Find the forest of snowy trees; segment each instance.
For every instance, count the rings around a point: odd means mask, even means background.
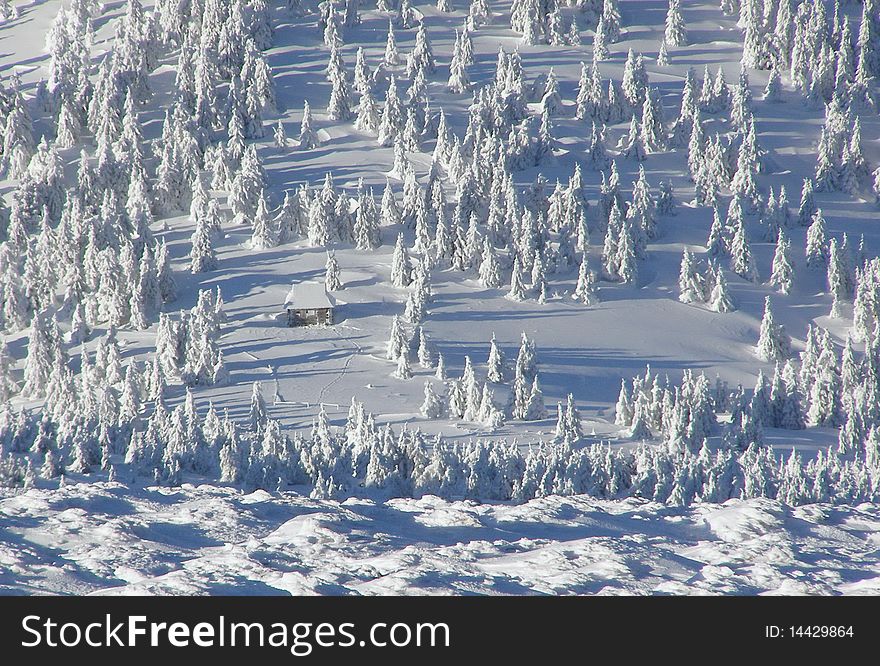
[[[880,501],[880,259],[868,255],[864,239],[830,233],[817,196],[872,191],[880,202],[880,170],[863,155],[860,115],[877,113],[875,77],[880,76],[880,2],[865,0],[858,25],[851,25],[838,1],[831,13],[822,0],[722,0],[723,10],[738,15],[743,43],[740,77],[728,83],[722,69],[687,72],[673,119],[639,52],[629,49],[620,81],[602,78],[600,66],[626,26],[617,0],[514,0],[504,21],[528,45],[575,47],[593,40],[572,100],[564,100],[555,70],[529,80],[519,50],[501,47],[486,85],[473,83],[473,35],[500,17],[487,0],[471,0],[447,64],[435,55],[428,26],[410,0],[375,3],[388,17],[384,56],[373,62],[360,47],[353,63],[342,56],[347,31],[361,21],[359,0],[271,3],[266,0],[159,0],[148,10],[137,0],[125,1],[109,53],[93,55],[94,22],[103,10],[96,0],[74,0],[61,6],[47,39],[50,75],[30,93],[14,73],[0,87],[0,166],[15,189],[0,199],[0,328],[9,335],[27,332],[26,355],[15,359],[4,341],[0,351],[0,485],[25,486],[71,474],[176,485],[189,475],[271,491],[306,485],[315,497],[341,497],[359,493],[523,501],[543,495],[584,493],[607,498],[638,496],[678,505],[740,497],[774,497],[788,503]],[[332,426],[323,410],[309,431],[284,431],[255,382],[248,418],[237,422],[212,404],[197,406],[198,389],[236,381],[225,364],[221,336],[226,320],[222,289],[199,289],[194,307],[175,310],[179,287],[160,226],[165,218],[183,215],[193,224],[186,269],[196,275],[224,269],[216,248],[229,229],[245,229],[254,253],[301,241],[326,253],[326,288],[345,289],[334,247],[349,246],[366,253],[393,246],[388,282],[406,294],[403,309],[391,319],[385,356],[395,380],[411,380],[415,363],[433,373],[425,382],[421,417],[477,424],[492,432],[508,421],[557,421],[551,441],[447,441],[414,428],[383,426],[354,398],[344,427]],[[577,282],[568,299],[586,309],[602,303],[604,285],[638,285],[647,258],[684,201],[705,212],[705,246],[683,248],[675,300],[721,314],[737,311],[731,279],[768,288],[753,363],[776,365],[771,376],[758,369],[755,386],[731,388],[688,369],[679,380],[649,370],[622,384],[614,418],[630,448],[586,442],[574,395],[547,408],[540,378],[540,342],[523,333],[517,357],[509,361],[493,335],[483,360],[469,358],[454,375],[425,332],[437,272],[444,271],[540,309],[564,279]],[[271,136],[278,152],[306,155],[324,142],[313,112],[324,100],[305,101],[298,133],[282,123],[268,51],[278,15],[306,17],[326,56],[327,120],[352,126],[394,155],[384,188],[340,186],[332,173],[276,196],[258,140]],[[814,171],[797,194],[761,185],[768,158],[756,128],[749,70],[769,71],[763,102],[781,104],[784,86],[824,114]],[[798,354],[773,308],[805,275],[820,275],[833,299],[829,317],[845,321],[850,335],[841,347],[826,329],[812,325]],[[587,137],[588,149],[564,177],[518,185],[517,173],[555,163],[565,101]],[[839,428],[838,443],[806,462],[796,453],[779,460],[763,438],[764,428],[799,430],[809,427]],[[144,140],[142,117],[152,98],[151,77],[162,61],[175,65],[174,93],[157,139]],[[693,193],[650,179],[644,163],[665,150],[685,154]],[[670,0],[657,62],[661,67],[690,39],[680,0]],[[432,79],[469,103],[460,135],[428,92]],[[121,329],[153,333],[150,358],[123,363],[116,335]],[[753,243],[774,243],[771,273],[759,274]],[[588,170],[602,180],[598,197],[591,198],[583,182]],[[621,183],[620,165],[626,162],[638,173],[630,189]],[[427,177],[417,177],[413,156],[420,154],[431,162]],[[413,49],[401,54],[397,34],[412,31]],[[186,397],[172,408],[166,405],[170,385]],[[615,146],[609,143],[610,126],[627,125]],[[10,3],[0,3],[0,19],[15,20]],[[449,0],[437,0],[437,11],[453,12]],[[717,435],[723,444],[711,451],[706,439]],[[81,345],[98,338],[94,355]],[[802,229],[804,245],[791,240]]]

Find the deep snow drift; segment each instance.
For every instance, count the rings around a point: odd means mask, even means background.
[[[874,505],[846,507],[817,504],[793,508],[768,500],[730,501],[722,505],[695,505],[684,510],[638,500],[604,501],[581,497],[548,497],[517,506],[444,501],[434,497],[373,502],[368,500],[314,501],[293,494],[245,493],[211,486],[133,489],[119,484],[74,484],[55,491],[34,490],[0,500],[0,593],[223,594],[880,594],[880,509]]]

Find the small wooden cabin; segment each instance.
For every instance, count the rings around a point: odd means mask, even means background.
[[[324,284],[316,282],[303,282],[292,286],[284,305],[287,315],[287,326],[292,327],[305,326],[322,324],[327,325],[332,324],[334,303],[332,297],[327,292]]]

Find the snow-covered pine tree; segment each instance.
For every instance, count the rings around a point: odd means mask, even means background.
[[[600,16],[599,21],[594,33],[592,45],[592,51],[594,63],[603,61],[608,59],[610,55],[608,44],[608,32],[605,27],[604,18]]]
[[[276,124],[273,136],[275,147],[282,151],[287,149],[288,145],[288,140],[283,122],[280,118]]]
[[[437,362],[435,374],[435,378],[441,381],[447,381],[447,376],[445,362],[442,352],[437,355]]]
[[[617,252],[617,258],[618,274],[621,281],[625,284],[636,285],[638,278],[638,259],[636,243],[634,238],[636,231],[634,225],[628,221],[621,225],[620,235],[618,239]]]
[[[528,396],[525,402],[522,415],[522,419],[526,421],[534,421],[546,419],[548,415],[544,400],[543,393],[540,388],[537,374],[533,379],[528,392]]]
[[[781,76],[777,67],[773,66],[770,71],[767,84],[764,90],[764,101],[772,103],[780,103],[784,101],[782,97],[782,85]],[[782,1],[787,2],[787,0]]]
[[[388,33],[386,41],[386,46],[383,61],[386,67],[395,67],[399,65],[401,61],[399,51],[397,46],[393,23],[389,19]]]
[[[790,257],[791,253],[791,244],[784,230],[780,229],[773,259],[770,279],[768,283],[771,286],[776,288],[781,294],[789,294],[793,285],[793,276],[794,272]]]
[[[815,204],[814,197],[814,188],[812,179],[805,178],[803,184],[798,214],[798,221],[801,227],[809,227],[818,209]]]
[[[392,256],[391,273],[391,281],[394,286],[399,287],[408,287],[412,281],[412,265],[406,248],[404,242],[403,234],[399,233]]]
[[[248,422],[251,432],[259,434],[263,432],[269,420],[266,404],[262,392],[262,387],[261,382],[257,381],[252,384],[252,392],[248,417]]]
[[[63,360],[63,355],[56,338],[57,328],[47,312],[43,311],[35,313],[32,323],[24,372],[22,392],[23,397],[38,398],[44,397],[49,385],[50,378],[56,370],[56,366]]]
[[[766,362],[783,361],[790,356],[790,339],[782,325],[775,323],[770,296],[766,296],[763,315],[758,342],[756,348],[756,353],[759,359]]]
[[[814,269],[826,269],[828,264],[829,254],[825,221],[821,209],[817,209],[812,222],[807,232],[805,252],[807,266]]]
[[[713,312],[726,313],[731,312],[736,310],[736,306],[732,296],[730,293],[727,281],[721,268],[716,266],[713,270],[714,275],[713,280],[714,285],[709,298],[709,307]]]
[[[427,28],[424,22],[420,22],[417,32],[414,46],[407,60],[406,75],[411,78],[420,72],[427,76],[433,74],[436,70],[436,66],[433,53],[427,33]]]
[[[648,85],[648,77],[644,62],[642,55],[636,55],[633,49],[629,49],[622,77],[621,86],[624,98],[631,109],[636,110],[640,108],[643,104]]]
[[[687,32],[684,21],[681,14],[680,0],[669,0],[668,9],[666,17],[664,44],[678,47],[687,45]]]
[[[402,319],[396,314],[393,319],[388,340],[386,344],[386,357],[387,359],[396,361],[401,354],[403,350],[408,348],[409,344],[409,340]]]
[[[397,361],[397,365],[395,370],[391,375],[397,379],[406,380],[412,379],[412,373],[409,361],[409,354],[408,349],[402,349]]]
[[[543,107],[539,126],[537,140],[533,150],[534,162],[537,165],[544,164],[553,161],[554,157],[554,149],[556,145],[556,140],[553,134],[553,124],[550,118],[550,114],[545,106]]]
[[[427,379],[424,385],[424,399],[420,409],[422,416],[429,419],[436,419],[442,417],[443,413],[443,404],[441,399],[437,394],[430,379]]]
[[[340,277],[340,270],[334,253],[328,251],[325,267],[325,286],[327,290],[332,292],[342,290],[344,287]]]
[[[0,342],[0,402],[6,403],[13,396],[18,392],[18,385],[12,374],[14,360],[10,355],[7,343],[5,337]]]
[[[654,88],[646,93],[642,109],[642,116],[640,128],[642,143],[649,152],[658,152],[664,150],[666,146],[666,131],[663,124],[662,113],[662,106],[659,101],[659,94]]]
[[[647,159],[647,151],[645,146],[644,137],[640,124],[634,113],[631,118],[628,134],[622,138],[622,142],[620,146],[622,148],[621,155],[626,158],[641,162]]]
[[[467,71],[463,53],[462,40],[460,33],[456,30],[456,35],[455,46],[452,59],[450,66],[450,73],[447,85],[447,89],[454,94],[463,94],[471,89],[471,83]]]
[[[852,300],[854,279],[850,272],[847,260],[836,239],[832,238],[829,243],[829,258],[827,272],[827,280],[830,293],[833,299],[830,317],[839,318],[843,317],[842,307],[843,303]]]
[[[758,276],[757,270],[751,250],[750,243],[746,235],[744,222],[741,216],[737,216],[734,221],[734,231],[730,249],[731,257],[731,268],[736,274],[745,279],[753,282],[758,280]]]
[[[670,65],[670,57],[668,51],[667,43],[664,39],[660,44],[658,50],[658,54],[656,59],[656,63],[658,67],[666,67]]]
[[[523,301],[526,297],[526,291],[523,281],[522,270],[519,257],[515,257],[512,269],[511,276],[510,288],[505,298],[515,301]]]
[[[479,278],[482,285],[488,288],[499,288],[502,284],[501,268],[496,249],[487,236],[483,241],[483,250],[479,270]]]
[[[581,261],[579,271],[577,284],[574,292],[572,298],[579,301],[585,305],[590,306],[595,305],[598,301],[598,290],[596,274],[591,270],[586,252],[584,252]]]
[[[417,357],[421,366],[427,369],[434,367],[433,362],[433,355],[431,346],[429,343],[423,326],[419,326],[419,332],[418,337],[419,343],[417,353]]]
[[[313,123],[311,109],[308,100],[304,100],[304,105],[300,132],[298,140],[300,149],[305,150],[310,150],[321,144],[316,133],[312,126]]]
[[[275,221],[269,211],[269,205],[264,191],[260,196],[258,202],[256,212],[253,219],[253,230],[249,245],[250,249],[259,250],[271,248],[276,246],[278,241],[277,234],[275,227]]]
[[[345,122],[353,118],[350,82],[348,80],[348,74],[341,56],[338,51],[338,47],[334,45],[331,50],[331,60],[337,53],[338,65],[331,70],[331,93],[327,111],[328,117],[332,120]]]
[[[621,18],[618,0],[603,0],[602,14],[601,15],[607,39],[611,43],[617,42],[620,38],[621,24]]]
[[[693,254],[686,247],[683,251],[680,267],[679,282],[679,300],[683,303],[692,303],[705,301],[705,294],[703,280],[701,275],[697,269]]]
[[[383,109],[378,134],[378,141],[381,146],[392,146],[405,125],[405,120],[402,102],[398,95],[395,76],[391,75]]]

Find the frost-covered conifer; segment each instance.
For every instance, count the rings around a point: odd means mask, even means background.
[[[262,433],[269,420],[266,404],[262,392],[262,387],[261,382],[254,382],[252,386],[252,393],[248,417],[248,421],[251,432],[258,433]]]
[[[599,22],[595,30],[593,38],[592,49],[593,58],[594,62],[600,62],[608,59],[610,55],[608,44],[608,32],[605,26],[604,17],[600,17]]]
[[[669,0],[668,9],[666,18],[664,43],[673,46],[683,46],[687,45],[687,32],[681,12],[680,0]]]
[[[620,235],[618,240],[617,253],[618,276],[623,283],[633,285],[637,283],[638,277],[638,259],[634,236],[634,226],[629,223],[624,223],[621,227]]]
[[[408,348],[409,342],[402,320],[398,315],[395,315],[392,322],[389,338],[386,344],[386,358],[396,361],[404,349]]]
[[[436,393],[431,380],[425,380],[424,391],[424,399],[420,409],[421,414],[426,418],[433,419],[442,417],[443,413],[443,404],[441,399]]]
[[[628,437],[636,441],[645,441],[652,438],[652,434],[647,423],[647,416],[640,402],[636,402],[634,406],[632,422],[627,434]]]
[[[385,104],[383,108],[378,134],[378,140],[379,144],[386,147],[393,145],[397,137],[404,127],[405,121],[402,103],[398,95],[395,77],[392,75],[390,79],[389,86],[386,93]]]
[[[357,109],[357,116],[354,123],[355,128],[361,131],[372,132],[377,132],[380,121],[380,115],[377,103],[371,91],[366,89],[361,95]]]
[[[269,206],[264,193],[260,196],[253,222],[253,229],[250,244],[251,249],[259,250],[271,248],[277,246],[277,231],[275,228],[275,221],[269,211]]]
[[[412,374],[409,361],[409,354],[407,349],[403,349],[400,354],[397,360],[397,365],[393,375],[395,378],[403,380],[408,380],[412,378]]]
[[[666,135],[662,119],[662,108],[657,98],[656,91],[652,90],[647,93],[642,108],[642,116],[640,128],[641,138],[641,142],[648,151],[655,152],[661,151],[665,149],[666,141]]]
[[[771,272],[771,277],[768,284],[774,287],[782,294],[789,294],[793,284],[793,268],[790,257],[791,251],[791,244],[783,229],[780,230],[773,259]]]
[[[832,238],[829,244],[829,257],[827,273],[827,280],[830,293],[833,299],[831,311],[831,316],[835,318],[842,318],[842,303],[851,300],[854,279],[850,272],[847,260],[836,239]]]
[[[421,22],[417,31],[415,43],[413,49],[408,58],[406,70],[407,77],[413,77],[419,72],[426,76],[433,74],[436,69],[433,53],[428,36],[425,23]]]
[[[764,90],[764,101],[775,103],[779,103],[783,102],[782,95],[782,85],[780,73],[777,67],[773,67],[770,71],[767,84]]]
[[[686,303],[702,302],[705,297],[704,287],[702,277],[697,269],[693,255],[686,247],[683,252],[680,268],[679,283],[679,301]]]
[[[483,248],[479,270],[479,276],[481,284],[488,288],[499,288],[502,284],[502,280],[500,263],[495,249],[488,237],[483,239]]]
[[[450,75],[447,84],[447,89],[456,94],[461,94],[470,90],[471,86],[470,80],[467,72],[462,35],[456,30],[456,35],[455,46],[450,67]]]
[[[733,271],[743,278],[750,281],[757,281],[758,275],[751,249],[750,243],[746,235],[744,223],[740,215],[734,221],[734,233],[731,242],[730,252],[731,256],[731,267]]]
[[[670,65],[670,57],[668,52],[667,43],[664,39],[660,44],[656,61],[657,66],[662,67],[666,67]]]
[[[788,358],[790,351],[790,340],[782,325],[776,324],[773,315],[770,296],[766,296],[765,300],[764,313],[761,324],[759,338],[756,348],[757,357],[766,362],[783,361]]]
[[[497,343],[494,332],[490,342],[490,350],[487,362],[487,377],[489,381],[497,383],[502,383],[505,377],[506,369],[505,357]]]
[[[299,137],[299,148],[303,150],[310,150],[321,144],[316,133],[312,126],[312,118],[311,109],[308,100],[305,100]]]
[[[532,381],[528,391],[528,395],[523,408],[522,419],[526,421],[534,421],[546,419],[548,415],[544,400],[543,393],[540,388],[537,375]]]
[[[577,285],[571,297],[588,306],[595,305],[598,301],[598,294],[597,279],[595,274],[590,267],[588,257],[584,252],[580,265]]]
[[[417,353],[417,357],[421,366],[424,368],[428,369],[433,367],[433,353],[424,330],[424,327],[420,326],[418,335],[419,343]]]
[[[12,374],[12,368],[14,361],[9,352],[5,338],[0,341],[0,401],[6,403],[18,390],[18,385]]]
[[[437,359],[437,364],[435,374],[435,378],[444,382],[447,378],[445,361],[442,353],[439,353]]]
[[[514,261],[511,276],[510,288],[506,296],[508,299],[516,301],[523,301],[526,297],[526,291],[523,281],[521,264],[518,257],[514,259]]]
[[[612,43],[616,42],[620,39],[621,21],[621,17],[618,4],[618,0],[603,0],[603,4],[601,17],[604,24],[604,28],[608,41]]]
[[[54,337],[58,327],[49,320],[49,315],[44,312],[37,312],[32,323],[24,372],[24,383],[22,389],[22,395],[32,398],[43,398],[49,386],[49,382],[59,358],[60,350],[56,350],[59,341]]]
[[[812,222],[807,232],[805,252],[807,266],[811,268],[824,269],[828,266],[829,253],[825,221],[821,209],[817,209]]]
[[[334,253],[328,253],[325,268],[325,286],[328,291],[338,291],[344,289],[340,276],[340,270]]]
[[[288,146],[288,140],[283,122],[279,119],[276,125],[273,136],[275,146],[280,150],[285,150]]]
[[[709,308],[715,312],[724,313],[731,312],[737,309],[732,296],[730,293],[727,281],[722,271],[719,267],[714,269],[714,284],[709,299]]]
[[[632,114],[628,135],[623,138],[621,146],[622,150],[621,155],[628,159],[632,159],[642,163],[647,157],[647,153],[644,140],[644,135],[641,129],[640,124],[635,114]]]
[[[542,111],[537,140],[533,151],[534,159],[534,163],[537,165],[552,161],[554,157],[554,149],[556,144],[556,140],[553,134],[553,124],[550,118],[550,114],[545,106]]]
[[[389,21],[388,32],[383,61],[386,67],[394,67],[399,65],[401,61],[394,32],[394,27],[391,21]]]
[[[815,204],[814,197],[814,187],[811,179],[804,179],[798,214],[798,221],[801,226],[806,227],[810,226],[814,216],[818,210]]]
[[[214,234],[212,229],[208,225],[207,219],[200,219],[197,223],[196,228],[191,238],[192,248],[190,254],[190,271],[193,273],[198,273],[210,271],[216,269],[217,263],[216,253],[214,247]]]
[[[626,61],[622,78],[621,85],[624,98],[629,105],[631,109],[636,110],[640,108],[644,102],[646,92],[648,85],[648,77],[645,67],[643,58],[640,54],[636,55],[632,48],[630,49]]]
[[[403,233],[398,235],[392,257],[391,272],[391,281],[394,286],[399,287],[408,287],[412,281],[412,265],[404,243]]]
[[[332,120],[344,122],[350,120],[353,116],[350,84],[348,80],[348,74],[340,54],[338,57],[339,67],[332,70],[331,81],[331,93],[327,111],[328,117]]]

